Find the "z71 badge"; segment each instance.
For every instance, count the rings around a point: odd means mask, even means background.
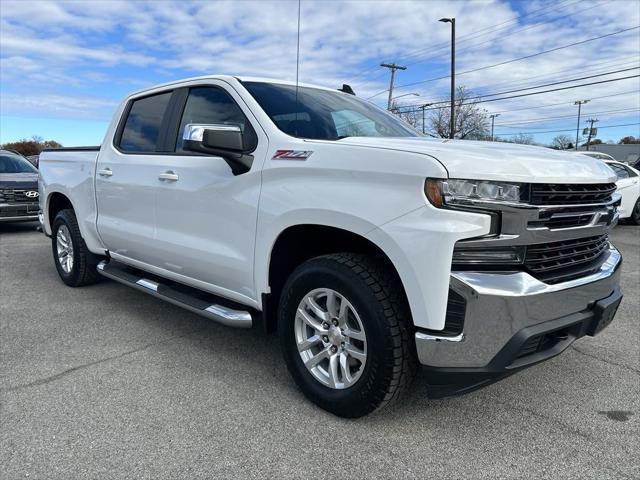
[[[314,152],[312,151],[288,150],[277,150],[272,158],[274,160],[306,160]]]

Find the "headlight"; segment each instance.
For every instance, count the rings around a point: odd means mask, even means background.
[[[513,183],[478,180],[454,179],[441,180],[435,179],[426,179],[424,191],[426,196],[433,205],[439,208],[447,204],[470,204],[474,201],[503,202],[513,203],[520,201],[520,184]]]

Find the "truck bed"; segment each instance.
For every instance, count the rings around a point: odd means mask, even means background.
[[[94,179],[96,163],[100,150],[100,146],[87,146],[85,147],[72,147],[42,150],[39,160],[39,192],[48,192],[48,196],[40,196],[40,207],[43,212],[49,211],[45,202],[50,202],[56,197],[52,194],[59,193],[72,200],[81,232],[86,241],[95,245],[99,243],[95,226],[97,211],[95,193],[95,183]],[[49,219],[45,218],[45,232],[50,233]]]

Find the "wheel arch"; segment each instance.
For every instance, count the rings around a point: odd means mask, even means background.
[[[54,191],[47,196],[45,208],[45,218],[48,223],[48,227],[47,231],[50,232],[53,224],[53,221],[58,212],[65,209],[71,209],[75,211],[73,204],[68,196],[63,193],[58,191]]]
[[[273,332],[276,328],[276,316],[280,295],[285,282],[296,267],[309,259],[326,254],[342,252],[365,253],[376,257],[387,264],[397,278],[404,289],[399,273],[391,260],[384,250],[361,233],[333,225],[321,224],[303,223],[290,225],[282,230],[272,243],[267,259],[264,282],[264,287],[259,289],[262,293],[262,303],[265,327],[268,332]]]

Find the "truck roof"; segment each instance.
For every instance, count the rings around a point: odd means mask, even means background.
[[[237,76],[218,74],[206,75],[186,78],[152,86],[130,93],[128,96],[136,95],[155,90],[159,88],[167,87],[196,80],[209,80],[213,79],[230,81],[251,82],[258,82],[279,84],[286,85],[296,85],[295,81],[284,80],[265,77]],[[337,88],[331,88],[324,86],[300,82],[299,81],[298,86],[307,87],[337,92]]]

